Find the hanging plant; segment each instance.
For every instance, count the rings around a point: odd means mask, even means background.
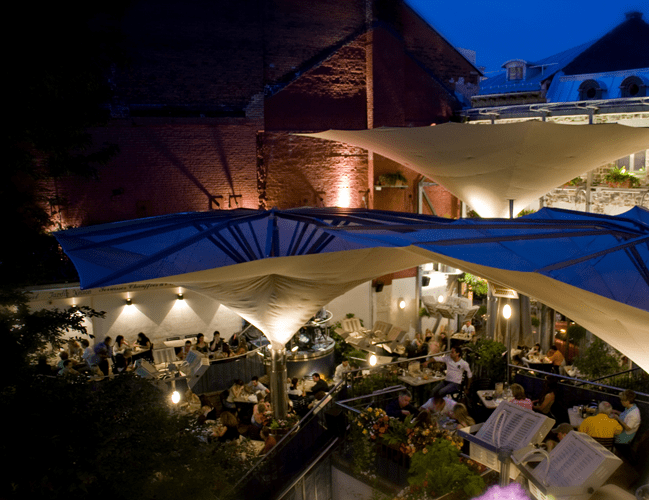
[[[405,176],[400,172],[395,172],[393,173],[388,173],[380,175],[378,179],[378,185],[385,186],[404,186],[407,184],[407,180]]]
[[[487,281],[483,279],[473,275],[469,273],[464,273],[457,278],[458,282],[466,283],[469,289],[478,297],[482,297],[487,295],[488,291],[488,285]]]

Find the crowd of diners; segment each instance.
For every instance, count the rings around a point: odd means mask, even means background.
[[[101,341],[91,346],[87,339],[69,339],[65,347],[58,350],[57,359],[54,364],[50,364],[46,353],[38,357],[37,372],[43,375],[57,375],[68,378],[86,376],[97,378],[109,377],[118,374],[134,370],[136,361],[143,358],[153,363],[153,342],[141,331],[130,344],[123,335],[119,335],[114,339],[108,335]]]

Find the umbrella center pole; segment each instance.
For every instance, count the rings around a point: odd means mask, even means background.
[[[274,419],[282,419],[286,417],[288,404],[287,389],[287,364],[287,353],[285,348],[278,349],[271,345],[270,354],[270,381],[271,401]]]

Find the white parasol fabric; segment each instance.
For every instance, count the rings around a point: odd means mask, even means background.
[[[336,130],[300,135],[345,143],[363,148],[393,160],[435,181],[467,204],[483,217],[509,217],[509,200],[514,200],[514,215],[554,188],[588,171],[649,147],[649,129],[632,127],[617,124],[569,125],[537,121],[527,121],[516,123],[485,125],[449,123],[427,127],[399,128],[382,128],[367,130]]]
[[[546,209],[526,217],[510,220],[454,220],[422,215],[355,209],[303,209],[279,211],[241,210],[172,215],[56,232],[56,237],[79,271],[83,289],[132,282],[167,282],[198,290],[218,300],[261,329],[278,351],[313,314],[330,300],[372,278],[436,260],[516,289],[558,310],[616,347],[647,371],[649,366],[649,211],[637,208],[617,217],[560,210]]]

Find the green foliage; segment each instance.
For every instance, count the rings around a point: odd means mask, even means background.
[[[503,354],[506,350],[504,344],[485,338],[480,338],[477,342],[473,349],[473,353],[469,355],[468,360],[475,372],[482,371],[483,376],[487,376],[495,380],[504,380],[506,373],[506,360]]]
[[[586,338],[587,332],[586,328],[576,324],[568,326],[566,333],[568,339],[572,339],[572,341],[576,344]]]
[[[427,308],[425,307],[421,307],[419,310],[419,317],[430,317],[430,314]]]
[[[350,319],[355,317],[355,314],[353,313],[347,313],[346,315],[346,319]],[[362,327],[364,327],[364,323],[362,319],[360,318],[358,318],[359,321]]]
[[[383,174],[379,176],[378,180],[378,184],[384,186],[390,186],[403,185],[407,183],[407,180],[403,173],[397,171],[397,172]]]
[[[469,273],[464,273],[457,278],[458,282],[466,283],[469,289],[473,292],[476,297],[483,297],[487,295],[488,291],[488,285],[487,281],[481,278],[475,276]]]
[[[574,364],[582,374],[586,375],[590,379],[596,379],[619,371],[619,364],[617,359],[609,350],[609,345],[598,337],[593,337],[593,340],[589,347],[574,360]]]
[[[577,186],[583,184],[584,184],[584,180],[580,177],[576,177],[572,179],[566,184],[569,186]]]
[[[640,180],[631,173],[627,172],[625,168],[614,167],[606,173],[603,177],[604,182],[615,185],[624,184],[622,183],[628,182],[630,187],[636,187],[640,185]]]
[[[518,213],[516,217],[522,217],[536,212],[536,210],[530,209],[523,209]]]
[[[357,397],[371,393],[378,390],[397,385],[399,382],[396,374],[392,373],[388,374],[382,373],[373,373],[363,378],[353,382],[353,396]]]
[[[536,327],[539,327],[540,325],[540,319],[536,316],[532,316],[531,319],[531,324]]]
[[[458,448],[448,439],[437,439],[422,450],[415,453],[411,459],[408,482],[412,486],[422,490],[431,498],[437,497],[453,491],[462,490],[470,497],[478,496],[484,489],[485,485],[484,480],[467,465],[460,462]]]
[[[16,379],[25,376],[30,370],[30,365],[34,363],[38,354],[51,346],[56,349],[61,345],[70,332],[77,332],[81,335],[87,335],[87,330],[83,319],[94,317],[103,317],[105,312],[99,312],[87,307],[71,307],[64,310],[59,309],[49,310],[31,311],[27,303],[27,299],[24,292],[3,290],[0,294],[0,333],[4,342],[4,347],[6,375],[2,380],[2,385],[12,385]]]
[[[0,496],[19,498],[144,498],[171,499],[183,497],[216,498],[216,492],[230,486],[240,477],[242,467],[249,466],[236,448],[203,442],[202,431],[194,426],[194,418],[176,413],[169,406],[167,396],[148,381],[132,375],[123,375],[110,380],[94,383],[81,382],[71,383],[55,378],[33,379],[22,384],[14,391],[3,393],[1,402],[5,425],[12,429],[0,445],[3,456],[21,458],[5,464],[5,475],[12,480],[3,485]]]

